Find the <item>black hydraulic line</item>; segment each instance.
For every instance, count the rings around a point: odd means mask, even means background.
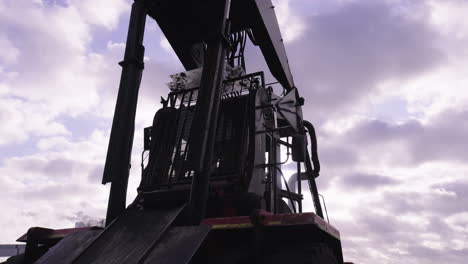
[[[305,160],[306,168],[306,173],[308,177],[309,182],[309,186],[312,197],[315,207],[317,215],[318,215],[322,218],[324,218],[323,212],[321,207],[320,200],[317,187],[315,180],[315,174],[312,167],[310,160],[310,157],[308,151],[306,151],[306,162]]]
[[[274,82],[266,84],[264,85],[266,86],[268,86],[280,83],[277,81],[278,82]]]
[[[106,220],[106,226],[125,211],[126,206],[126,197],[130,165],[131,154],[134,136],[135,118],[140,84],[144,66],[143,62],[144,52],[143,40],[146,18],[146,9],[142,0],[136,0],[133,4],[130,19],[125,51],[124,60],[120,63],[122,70],[118,95],[114,115],[102,182],[104,184],[111,182],[110,194],[109,199]]]
[[[320,164],[318,154],[318,147],[315,129],[313,125],[309,122],[305,120],[303,122],[304,127],[308,129],[309,136],[311,143],[311,158],[312,160],[315,177],[318,177],[320,172]]]
[[[241,47],[239,53],[239,60],[240,60],[239,64],[246,70],[245,59],[244,54],[247,38],[245,30],[242,34],[243,38],[243,40],[241,44]]]
[[[311,144],[311,152],[312,156],[309,155],[309,151],[306,151],[306,158],[305,163],[306,167],[306,171],[309,181],[309,186],[314,203],[317,215],[318,215],[322,218],[324,218],[317,187],[315,180],[316,177],[318,177],[320,170],[320,163],[319,163],[317,142],[315,130],[312,124],[305,120],[303,122],[304,126],[308,131]],[[311,163],[312,160],[312,165]]]
[[[247,35],[252,43],[253,45],[257,46],[259,45],[255,38],[251,29],[247,29],[246,31]]]

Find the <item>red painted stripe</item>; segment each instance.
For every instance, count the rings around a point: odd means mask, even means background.
[[[317,215],[313,213],[287,214],[273,214],[263,211],[261,211],[256,217],[257,222],[262,225],[269,226],[279,226],[300,225],[311,224],[315,225],[326,232],[334,236],[339,239],[340,235],[339,231]],[[237,217],[215,218],[208,218],[203,220],[202,224],[210,225],[216,228],[249,228],[253,226],[251,219],[251,217],[245,216],[241,216]]]

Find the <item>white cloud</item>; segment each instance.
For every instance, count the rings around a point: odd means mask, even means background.
[[[50,114],[49,109],[45,104],[30,102],[19,99],[16,99],[0,97],[0,121],[2,124],[2,128],[0,131],[0,145],[16,143],[21,143],[28,139],[30,135],[40,136],[63,135],[69,134],[69,131],[61,124],[53,120],[54,116]]]
[[[1,49],[0,56],[0,64],[12,64],[16,62],[20,54],[20,51],[15,47],[11,41],[4,36],[0,34],[0,51]]]
[[[0,91],[0,147],[17,144],[21,154],[21,143],[27,142],[34,153],[16,156],[8,153],[0,162],[1,179],[0,206],[5,212],[0,220],[2,226],[7,226],[0,237],[1,243],[10,243],[24,233],[30,226],[42,226],[56,228],[72,227],[79,211],[102,218],[107,204],[108,186],[99,185],[99,168],[103,166],[108,143],[108,132],[97,130],[80,140],[73,139],[60,117],[74,117],[85,114],[94,115],[93,111],[110,101],[114,103],[120,69],[117,63],[122,56],[119,44],[111,44],[101,53],[90,52],[96,27],[106,30],[114,29],[118,24],[120,16],[129,10],[130,5],[125,1],[70,1],[65,5],[44,4],[25,0],[9,0],[0,2]]]
[[[160,45],[166,52],[173,53],[175,52],[173,50],[172,47],[167,39],[167,38],[163,37],[165,38],[162,38],[160,42]]]
[[[54,137],[41,140],[38,144],[41,150],[37,153],[25,156],[8,158],[3,160],[0,167],[0,173],[4,176],[0,177],[0,184],[9,188],[2,188],[0,195],[0,207],[5,211],[0,219],[1,224],[9,227],[1,232],[0,243],[10,243],[24,233],[30,226],[41,226],[55,228],[62,228],[73,227],[76,220],[76,215],[83,212],[92,217],[98,219],[104,217],[108,194],[108,186],[99,185],[100,172],[95,172],[96,168],[102,167],[105,158],[107,139],[107,132],[96,130],[88,137],[78,141],[73,140],[67,137]]]
[[[108,29],[115,29],[118,23],[119,19],[122,14],[130,9],[131,2],[126,0],[101,0],[97,1],[93,0],[70,0],[69,5],[76,7],[76,8],[87,22],[91,24],[105,27]]]
[[[453,229],[466,235],[468,235],[468,211],[464,212],[462,212],[449,216],[446,221]]]
[[[431,118],[438,116],[441,113],[448,110],[455,110],[459,111],[467,109],[468,99],[468,92],[465,85],[468,81],[468,73],[466,61],[468,56],[462,56],[455,60],[435,70],[419,76],[411,80],[397,84],[399,87],[394,86],[385,88],[401,91],[400,96],[408,101],[408,111],[415,117],[426,123]]]
[[[273,3],[275,6],[275,10],[280,28],[281,30],[282,36],[285,42],[292,42],[298,39],[306,29],[305,21],[302,17],[302,15],[291,7],[294,1],[286,0],[274,0]]]
[[[116,26],[119,17],[130,8],[125,1],[101,1],[96,5],[95,1],[70,1],[67,6],[51,5],[39,5],[23,0],[18,1],[7,1],[0,3],[0,49],[0,99],[3,110],[2,118],[5,128],[0,131],[0,144],[23,142],[32,135],[42,136],[63,135],[69,132],[60,124],[55,119],[62,115],[76,116],[93,110],[111,99],[100,94],[107,94],[107,90],[115,91],[118,84],[118,73],[120,69],[117,63],[116,44],[110,43],[107,51],[101,54],[89,52],[89,48],[92,43],[92,28],[97,25],[110,29]],[[96,7],[103,7],[107,5],[103,13],[94,13]]]
[[[432,22],[445,34],[449,35],[456,38],[466,38],[468,33],[468,22],[466,19],[468,12],[468,2],[461,0],[448,0],[444,1],[438,0],[429,0],[429,5],[431,9],[430,17]]]
[[[97,90],[104,85],[102,72],[109,66],[103,55],[90,53],[88,49],[92,42],[92,26],[89,22],[85,11],[87,7],[96,5],[95,1],[79,1],[76,7],[72,1],[67,7],[57,6],[44,6],[40,7],[23,3],[19,9],[15,4],[4,10],[0,24],[9,26],[1,30],[20,51],[22,56],[15,69],[22,76],[4,84],[14,88],[11,93],[30,99],[42,100],[56,107],[56,112],[71,111],[78,113],[86,110],[99,102]],[[111,21],[101,24],[105,26],[110,22],[116,23],[118,17],[126,11],[124,1],[120,1],[110,4],[107,0],[108,8],[103,9],[112,14],[104,21]],[[80,98],[82,94],[87,94],[86,100]],[[27,20],[21,19],[28,16]],[[111,65],[117,67],[115,63]]]
[[[119,53],[117,54],[121,55],[120,53],[124,51],[125,49],[125,43],[115,43],[111,41],[108,41],[107,44],[107,49],[114,53]]]

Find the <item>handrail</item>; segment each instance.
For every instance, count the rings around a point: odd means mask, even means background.
[[[323,203],[327,219],[328,223],[330,224],[330,223],[329,219],[326,205],[324,196],[323,195],[319,193],[319,196],[323,197],[322,198]]]

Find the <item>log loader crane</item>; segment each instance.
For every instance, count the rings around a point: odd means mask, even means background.
[[[304,101],[294,83],[274,9],[271,0],[135,0],[132,7],[121,77],[104,171],[103,184],[111,183],[105,229],[55,230],[32,228],[21,240],[27,241],[26,260],[30,263],[71,263],[75,264],[106,263],[298,263],[328,264],[343,263],[343,259],[339,232],[325,220],[315,180],[320,171],[314,127],[303,118],[302,108]],[[187,72],[172,75],[167,98],[162,98],[162,108],[156,112],[152,125],[144,130],[142,176],[136,199],[126,207],[126,199],[138,96],[144,65],[144,31],[147,17],[155,20],[185,68]],[[277,95],[272,87],[265,83],[264,72],[245,73],[244,49],[247,41],[260,48],[271,74],[277,81],[282,91]],[[316,213],[303,212],[302,181],[308,182]],[[284,157],[291,158],[295,173],[287,179],[282,169]]]

